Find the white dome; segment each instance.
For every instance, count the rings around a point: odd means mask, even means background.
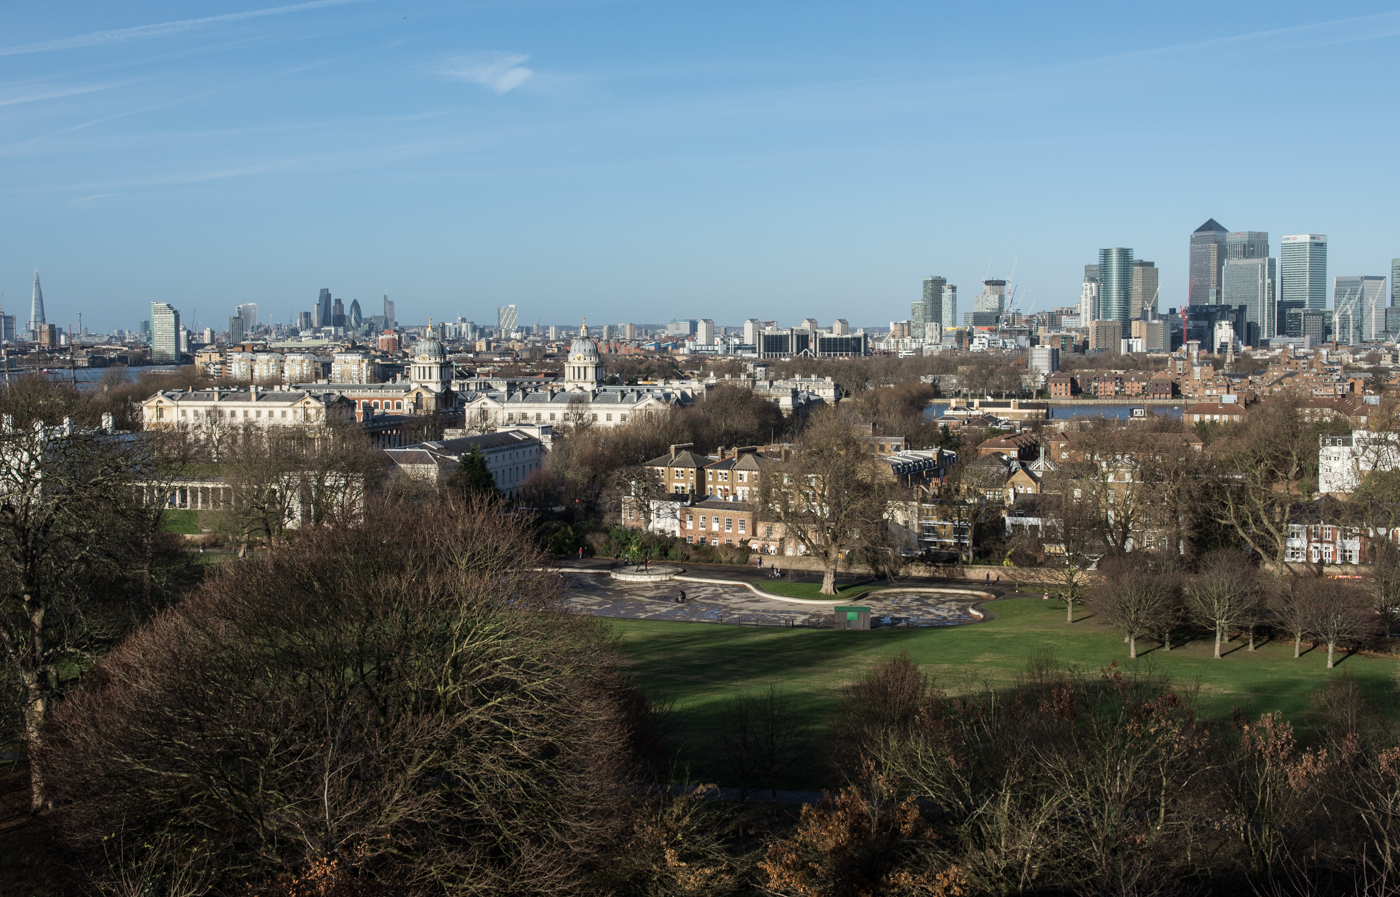
[[[591,339],[585,336],[581,336],[572,341],[569,360],[576,363],[598,363],[600,359],[596,343]]]
[[[444,347],[436,338],[430,336],[416,345],[415,361],[427,363],[445,362],[447,359]]]

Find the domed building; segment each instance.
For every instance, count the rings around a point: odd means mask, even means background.
[[[495,428],[525,425],[558,426],[620,426],[638,417],[669,412],[674,407],[694,402],[696,384],[691,381],[640,386],[604,386],[603,364],[596,342],[589,337],[585,319],[577,338],[573,340],[564,366],[562,386],[528,387],[515,390],[490,389],[463,395],[464,425],[470,431],[485,432]]]
[[[603,383],[603,367],[596,343],[588,337],[586,319],[584,319],[579,335],[572,343],[565,369],[565,387],[570,390],[579,389],[594,390]]]

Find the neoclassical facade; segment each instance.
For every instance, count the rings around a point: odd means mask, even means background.
[[[436,338],[430,337],[416,344],[414,355],[407,369],[407,378],[387,383],[342,382],[295,384],[291,388],[337,393],[354,404],[357,419],[362,421],[379,415],[447,413],[456,410],[458,398],[452,387],[452,366],[442,345]]]
[[[673,407],[691,404],[695,397],[694,389],[671,386],[603,386],[603,367],[596,343],[589,337],[585,321],[566,361],[563,387],[507,389],[486,389],[463,397],[464,425],[467,429],[484,430],[516,424],[620,426],[640,416],[669,412]]]

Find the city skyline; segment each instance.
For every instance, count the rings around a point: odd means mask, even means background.
[[[529,322],[570,320],[576,307],[619,320],[664,319],[655,309],[692,307],[734,323],[750,315],[833,318],[868,309],[867,325],[904,317],[930,272],[974,295],[981,280],[1015,275],[1025,307],[1043,309],[1077,302],[1083,262],[1104,246],[1128,246],[1159,268],[1162,310],[1184,303],[1189,275],[1183,236],[1207,218],[1275,234],[1327,233],[1330,273],[1382,274],[1400,249],[1393,203],[1357,204],[1352,197],[1395,193],[1389,101],[1398,77],[1386,61],[1400,31],[1400,12],[1291,3],[1271,8],[1267,28],[1252,11],[1196,4],[1115,14],[1017,4],[1001,15],[896,2],[871,9],[832,3],[654,9],[641,4],[552,2],[479,9],[430,0],[405,10],[375,2],[269,5],[225,0],[192,14],[176,3],[12,7],[0,12],[0,147],[9,176],[0,188],[0,291],[16,306],[34,267],[44,271],[51,324],[133,328],[150,300],[169,302],[209,326],[251,301],[265,320],[286,321],[323,284],[365,307],[387,290],[407,323],[462,316],[485,322],[491,309],[517,303]],[[1281,86],[1293,106],[1376,122],[1375,130],[1337,163],[1324,126],[1277,130],[1272,105],[1201,107],[1199,92],[1231,78]],[[1104,206],[1079,202],[1085,184],[1135,183],[1151,201]],[[1250,177],[1202,161],[1199,134],[1212,133],[1211,155],[1251,157]],[[1100,96],[1106,82],[1134,100],[1105,115]],[[1257,133],[1272,133],[1269,153],[1257,153]]]

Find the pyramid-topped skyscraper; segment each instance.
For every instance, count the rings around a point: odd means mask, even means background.
[[[1192,233],[1190,239],[1189,274],[1190,278],[1188,305],[1220,304],[1222,270],[1227,254],[1227,230],[1212,217]]]

